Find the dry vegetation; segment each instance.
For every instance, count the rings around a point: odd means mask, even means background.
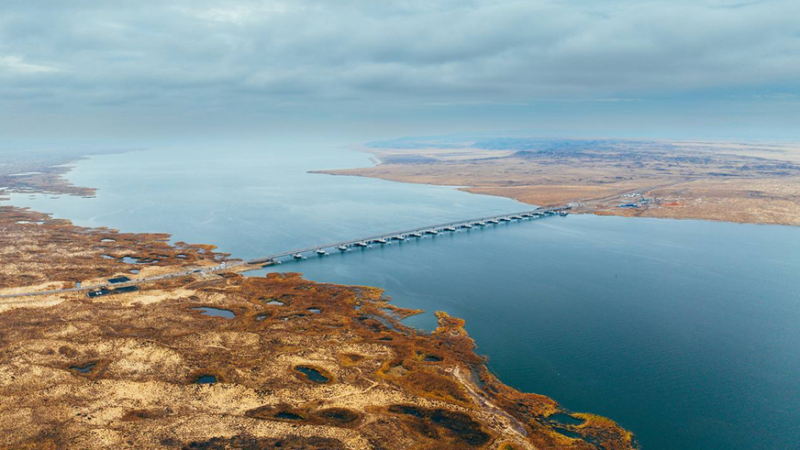
[[[611,215],[720,220],[737,222],[800,225],[800,146],[781,144],[750,145],[729,143],[598,140],[499,139],[447,145],[403,142],[403,148],[392,148],[390,143],[364,150],[375,155],[381,163],[375,167],[332,171],[324,173],[373,177],[397,181],[462,186],[469,192],[508,197],[527,203],[544,206],[576,204],[575,211]]]
[[[9,206],[0,206],[0,260],[2,264],[2,277],[0,281],[0,295],[74,287],[77,280],[87,285],[100,283],[111,276],[151,276],[174,271],[179,267],[190,267],[214,264],[226,255],[213,252],[213,246],[208,245],[168,244],[169,234],[141,234],[123,233],[105,228],[91,228],[76,227],[66,220],[54,219],[45,214]]]
[[[597,443],[608,449],[632,449],[631,435],[609,421],[592,417],[579,425],[558,425],[579,434],[576,439],[563,435],[547,417],[561,409],[549,398],[513,391],[489,374],[458,320],[440,314],[440,328],[431,335],[418,335],[385,312],[388,306],[376,289],[314,284],[295,274],[253,278],[230,274],[212,279],[171,281],[133,293],[92,300],[75,294],[65,295],[58,306],[46,306],[49,299],[0,313],[0,448],[275,448],[336,449],[495,448],[590,449]],[[195,307],[223,308],[237,314],[231,319],[202,315]],[[297,368],[317,370],[327,381],[314,381]],[[197,384],[201,376],[215,376],[216,384]]]

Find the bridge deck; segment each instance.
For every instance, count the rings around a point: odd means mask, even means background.
[[[368,242],[383,238],[389,239],[389,238],[400,235],[406,235],[417,232],[423,232],[429,230],[440,229],[452,226],[457,227],[467,224],[471,224],[478,222],[515,216],[549,212],[549,211],[556,212],[564,208],[558,209],[537,209],[508,214],[497,215],[437,224],[423,227],[402,230],[349,240],[319,245],[278,253],[264,257],[248,260],[247,264],[262,264],[283,257],[315,251],[319,249],[335,248],[342,245],[349,246],[354,245],[360,242]]]

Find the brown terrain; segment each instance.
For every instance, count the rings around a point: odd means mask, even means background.
[[[492,449],[635,449],[632,436],[609,419],[590,414],[570,414],[548,397],[516,391],[500,382],[487,369],[459,320],[439,312],[439,329],[428,335],[403,326],[398,319],[417,312],[393,307],[376,288],[311,283],[296,274],[249,277],[232,271],[189,275],[138,285],[138,291],[89,298],[84,291],[0,299],[0,449]],[[73,286],[76,279],[87,283],[122,274],[135,278],[218,264],[227,257],[214,252],[211,246],[169,244],[167,235],[121,233],[114,230],[82,228],[31,210],[0,206],[0,295]],[[16,182],[26,191],[84,195],[91,191],[66,184],[60,177],[40,177],[36,175],[5,177],[5,192],[16,191]],[[209,316],[203,308],[215,308],[228,317]],[[44,166],[30,172],[49,173]]]
[[[610,215],[714,220],[750,223],[800,225],[800,145],[703,142],[601,140],[567,140],[520,138],[516,139],[491,139],[462,142],[391,141],[362,149],[376,156],[380,164],[374,167],[329,171],[323,173],[372,177],[395,181],[458,186],[469,192],[508,197],[530,204],[544,206],[573,205],[574,212]]]

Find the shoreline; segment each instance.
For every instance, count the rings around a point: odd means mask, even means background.
[[[659,216],[651,216],[638,214],[625,214],[623,210],[616,214],[608,211],[585,211],[578,207],[573,207],[569,214],[580,215],[592,215],[602,217],[615,217],[635,219],[645,219],[668,220],[691,221],[726,223],[742,225],[774,226],[791,227],[800,227],[800,224],[790,223],[766,222],[759,222],[703,217]],[[309,171],[309,173],[334,176],[371,178],[400,183],[422,184],[434,186],[447,187],[471,194],[476,195],[484,195],[510,199],[515,200],[523,204],[535,207],[541,207],[542,205],[531,203],[527,203],[512,196],[483,192],[477,192],[473,189],[480,189],[480,186],[466,186],[443,184],[433,184],[426,182],[418,182],[402,180],[391,178],[377,177],[365,174],[338,173],[339,169],[330,171],[322,170]],[[359,170],[357,169],[344,169],[347,170]]]
[[[207,299],[204,303],[235,311],[240,309],[226,298],[238,298],[258,304],[257,298],[246,292],[280,285],[290,279],[304,290],[315,291],[324,286],[338,290],[370,291],[371,299],[357,303],[412,336],[407,345],[433,345],[439,349],[435,361],[444,361],[442,371],[429,368],[432,363],[405,357],[399,364],[387,362],[378,378],[367,377],[374,386],[383,386],[389,379],[391,385],[405,386],[400,391],[423,416],[429,414],[425,408],[445,408],[434,414],[466,414],[463,419],[456,415],[453,420],[476,421],[482,425],[458,425],[477,430],[473,436],[494,436],[494,443],[504,449],[544,448],[562,448],[566,445],[576,445],[581,439],[601,442],[609,449],[631,449],[636,447],[633,436],[610,420],[589,414],[576,413],[577,424],[566,425],[548,418],[560,414],[572,414],[547,397],[519,392],[505,385],[490,373],[482,358],[474,352],[474,344],[463,329],[464,321],[438,312],[439,328],[429,335],[408,328],[391,315],[380,313],[382,307],[401,312],[402,316],[414,313],[384,302],[379,289],[314,283],[295,276],[274,274],[251,279],[235,273],[203,274],[182,274],[176,277],[165,278],[134,292],[96,299],[86,300],[80,293],[66,292],[38,297],[34,300],[18,299],[1,301],[0,322],[11,320],[17,324],[20,314],[39,316],[41,321],[48,321],[54,308],[62,308],[61,315],[85,308],[115,308],[99,319],[101,323],[116,320],[117,314],[146,305],[150,312],[141,319],[147,321],[148,315],[172,317],[185,309],[183,298],[200,296]],[[169,270],[176,265],[209,265],[228,256],[214,253],[211,245],[190,246],[180,243],[170,244],[166,234],[125,233],[105,228],[79,227],[64,219],[55,219],[46,214],[14,206],[2,205],[0,211],[0,224],[6,232],[11,231],[15,234],[4,246],[5,251],[26,248],[32,244],[54,249],[31,254],[28,261],[41,267],[42,281],[64,285],[71,282],[71,271],[91,267],[93,271],[104,270],[103,278],[137,266],[133,264],[116,265],[122,259],[130,257],[152,259],[157,262],[136,269],[146,272]],[[90,379],[127,383],[102,358],[116,359],[122,356],[113,355],[91,357],[89,366],[85,356],[71,362],[76,367],[88,367]],[[7,275],[11,273],[25,274],[32,270],[23,268],[26,261],[16,253],[2,269]],[[316,297],[312,309],[324,310],[341,308],[335,297]],[[57,409],[70,404],[44,395],[29,395],[25,403],[43,401]],[[74,189],[69,183],[40,185],[41,193],[70,194],[64,191]],[[25,363],[20,363],[17,386],[33,382]],[[453,448],[463,448],[459,435],[445,429],[448,438],[442,442],[446,448],[452,439]],[[246,412],[250,420],[277,420],[259,409]],[[47,343],[46,330],[35,327],[25,333]],[[147,340],[161,339],[142,328],[133,334]],[[57,266],[50,256],[53,250],[68,257]],[[453,361],[441,345],[444,341],[456,347]],[[193,373],[216,371],[223,381],[232,375],[224,375],[224,371],[195,368]],[[468,380],[461,372],[480,372],[480,381]],[[281,324],[266,317],[254,323],[275,326]],[[333,374],[340,370],[328,362],[322,373]],[[83,248],[84,259],[81,263],[74,260],[78,248]],[[67,342],[81,342],[86,338],[73,334]],[[419,384],[437,386],[429,391],[419,391]],[[317,414],[316,410],[305,412],[292,408],[296,415]],[[565,429],[581,438],[567,437],[557,429]],[[305,327],[312,326],[314,317],[304,316]],[[21,348],[32,345],[23,339],[14,343]],[[409,384],[402,380],[412,376],[419,380]],[[387,412],[369,412],[365,410],[357,413],[383,415]],[[351,332],[358,329],[348,325],[340,330]],[[393,332],[375,325],[381,334]],[[82,385],[81,376],[69,382]],[[11,279],[6,276],[2,282],[7,288]],[[351,315],[357,310],[345,310],[340,314]],[[17,397],[12,392],[4,392],[7,398]],[[426,400],[410,400],[415,394]],[[11,424],[0,422],[0,428],[7,428]],[[115,254],[113,260],[104,257],[108,253]],[[398,415],[390,405],[388,414]],[[37,426],[26,422],[14,426]],[[464,365],[465,361],[471,361],[479,366]],[[65,250],[64,245],[72,245],[74,250]],[[295,316],[304,317],[303,312],[295,311]],[[533,421],[522,417],[539,417]],[[4,329],[14,330],[10,323]],[[258,435],[258,426],[251,430]],[[383,344],[395,349],[394,344]],[[190,382],[185,388],[193,389]],[[467,395],[459,393],[462,388]],[[24,320],[21,326],[28,326]]]
[[[399,182],[451,187],[468,193],[509,198],[529,205],[548,206],[572,204],[574,212],[625,217],[641,217],[687,219],[740,223],[800,226],[800,147],[786,145],[782,154],[773,154],[779,150],[768,148],[762,155],[755,150],[744,151],[732,144],[731,155],[722,144],[664,141],[652,149],[642,150],[652,161],[639,168],[634,164],[628,169],[620,170],[618,160],[624,161],[628,154],[624,149],[610,156],[602,152],[595,154],[583,150],[575,151],[572,160],[528,151],[490,151],[466,147],[455,150],[430,147],[403,149],[358,147],[353,150],[371,155],[374,166],[348,169],[316,170],[310,173],[344,176],[357,176]],[[664,162],[675,158],[698,159],[703,163],[678,165],[676,169],[664,169]],[[738,164],[746,173],[720,177],[715,171]],[[620,139],[617,144],[623,148],[631,143]],[[663,150],[660,145],[673,145],[674,150]],[[703,158],[691,156],[695,151]],[[609,176],[602,176],[605,170],[609,171]],[[650,165],[659,170],[649,170]]]

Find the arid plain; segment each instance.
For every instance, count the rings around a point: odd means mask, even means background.
[[[531,204],[545,206],[573,204],[575,212],[609,215],[713,220],[749,223],[800,225],[800,145],[783,143],[759,143],[619,140],[600,139],[493,138],[462,141],[403,140],[382,142],[360,149],[374,155],[378,164],[374,167],[329,171],[323,173],[372,177],[395,181],[458,186],[469,192],[507,197]]]

